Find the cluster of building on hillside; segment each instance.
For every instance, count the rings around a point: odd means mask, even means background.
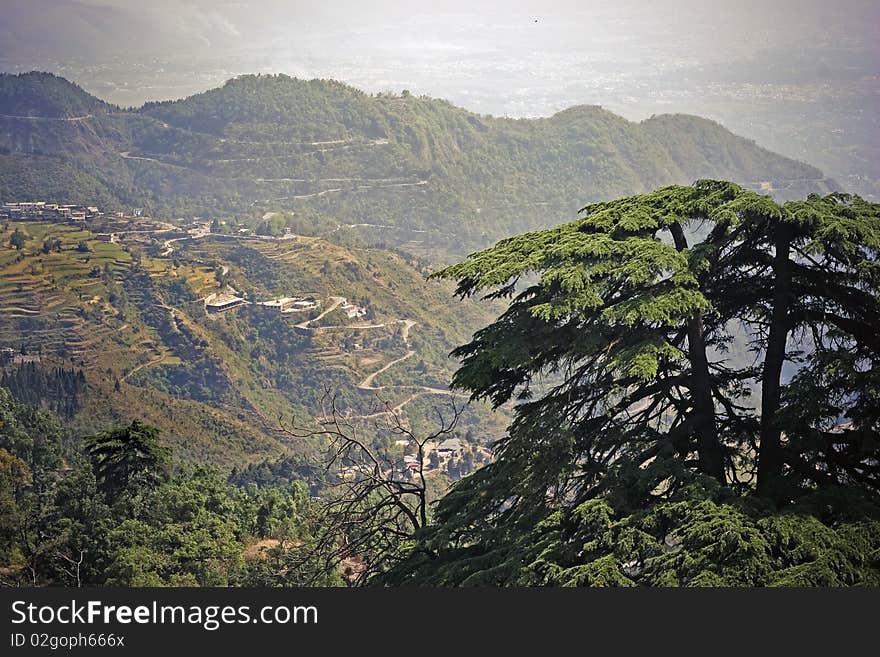
[[[11,347],[0,348],[0,365],[35,363],[41,362],[41,358],[39,355],[23,353],[16,349]]]
[[[106,213],[96,206],[86,205],[52,203],[44,201],[27,201],[25,202],[7,202],[0,205],[0,221],[45,222],[70,225],[90,230],[94,235],[94,240],[106,242],[117,242],[120,235],[129,232],[137,219],[137,232],[148,232],[150,223],[143,223],[143,209],[134,209],[129,212],[121,212]],[[158,229],[159,225],[153,225],[152,229]]]
[[[396,447],[402,447],[405,452],[403,458],[388,467],[382,474],[386,477],[411,481],[418,477],[420,470],[423,476],[434,476],[442,474],[453,480],[457,480],[469,474],[479,467],[491,461],[492,451],[481,445],[469,444],[456,437],[424,444],[421,462],[417,453],[415,444],[409,440],[400,440],[396,442]],[[353,481],[362,476],[373,476],[375,465],[354,463],[343,466],[337,473],[341,480]]]
[[[405,479],[411,479],[417,475],[421,469],[423,474],[430,475],[442,473],[455,480],[465,476],[481,465],[491,460],[491,451],[479,445],[468,445],[458,438],[453,437],[434,443],[428,443],[424,446],[421,464],[414,444],[409,440],[401,440],[396,443],[398,447],[403,447],[406,451],[399,469],[399,474]]]
[[[277,312],[286,313],[306,312],[319,308],[321,304],[320,300],[313,296],[296,296],[292,297],[284,297],[262,302],[257,302],[257,305]]]
[[[221,313],[243,305],[251,305],[274,312],[285,313],[298,313],[311,311],[320,308],[322,302],[313,295],[303,296],[283,297],[266,301],[250,302],[239,296],[229,293],[220,293],[210,295],[204,299],[206,311],[210,313]]]
[[[214,314],[224,312],[240,306],[250,303],[242,298],[232,294],[226,293],[216,293],[210,295],[204,299],[205,308],[208,313]]]
[[[83,224],[89,221],[97,220],[105,218],[106,214],[96,206],[51,203],[43,201],[30,201],[26,202],[5,202],[0,207],[0,220],[11,221],[39,221],[62,222],[74,224]],[[127,216],[122,211],[112,215],[118,218],[123,218]]]
[[[430,476],[444,474],[456,480],[470,473],[479,465],[490,460],[491,454],[483,447],[469,448],[460,439],[452,437],[439,441],[428,442],[424,445],[421,463],[415,445],[411,440],[405,439],[396,441],[395,445],[405,451],[402,459],[387,467],[383,475],[410,481],[417,477],[420,469],[423,475]],[[338,472],[340,479],[347,481],[357,480],[361,476],[372,476],[375,464],[355,463],[341,467]],[[477,460],[473,457],[477,453]]]
[[[34,202],[8,202],[0,206],[0,219],[15,221],[42,221],[84,223],[89,219],[103,216],[98,207],[49,203],[42,201]]]
[[[188,221],[181,218],[178,222],[181,228],[190,234],[197,237],[212,233],[243,238],[268,239],[278,239],[282,240],[293,239],[297,237],[292,228],[288,227],[284,229],[283,233],[270,235],[256,231],[235,221],[215,218],[205,218],[197,216]]]
[[[341,309],[346,315],[348,319],[358,319],[364,317],[367,313],[366,309],[356,304],[351,303],[346,300],[341,305]]]
[[[448,438],[435,445],[431,444],[426,445],[425,451],[427,458],[424,466],[427,471],[433,463],[435,470],[439,465],[441,469],[445,469],[441,466],[447,466],[453,461],[457,460],[462,453],[463,447],[460,439],[456,438]],[[415,473],[419,471],[420,467],[418,455],[413,453],[404,454],[403,461],[403,466],[405,470],[411,473]],[[402,440],[397,442],[398,446],[410,447],[412,441]]]

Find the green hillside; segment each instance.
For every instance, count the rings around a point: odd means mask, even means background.
[[[107,208],[144,207],[158,217],[221,215],[255,225],[267,210],[308,214],[335,241],[372,244],[406,244],[410,253],[426,252],[445,261],[514,232],[548,226],[573,216],[584,203],[704,178],[724,178],[786,197],[836,186],[813,167],[771,153],[709,121],[691,116],[660,116],[635,124],[595,106],[576,106],[545,119],[515,120],[476,115],[442,100],[409,95],[371,95],[335,81],[305,81],[283,76],[243,76],[202,94],[175,102],[151,103],[132,111],[110,109],[64,80],[43,74],[0,75],[0,195],[0,199],[23,199],[58,190],[58,200],[104,204]],[[23,119],[17,116],[24,106],[37,108],[56,120]]]
[[[180,459],[236,465],[290,451],[300,453],[311,445],[283,440],[272,429],[280,416],[310,418],[321,414],[320,400],[327,386],[338,395],[338,406],[356,422],[380,422],[385,401],[415,428],[423,426],[431,408],[449,405],[445,389],[455,365],[446,355],[488,316],[476,303],[449,305],[449,288],[426,284],[418,263],[387,251],[345,248],[318,238],[275,239],[237,238],[221,235],[168,243],[168,229],[144,220],[138,230],[153,226],[157,232],[119,234],[117,243],[99,241],[90,231],[62,224],[10,222],[0,228],[0,348],[14,349],[20,360],[37,358],[39,363],[0,366],[10,377],[23,367],[37,368],[45,379],[57,368],[83,371],[86,385],[71,422],[84,433],[138,417],[163,429]],[[311,311],[283,313],[254,302],[217,315],[207,313],[204,299],[219,292],[236,293],[253,302],[304,295],[315,298],[321,306]],[[475,441],[486,442],[503,424],[485,409],[475,407],[463,418],[462,431],[473,430]],[[343,312],[341,297],[363,308],[363,317],[350,318]],[[39,390],[24,390],[22,396],[33,403],[47,386],[41,382]],[[10,240],[16,231],[25,235],[23,248],[15,248]],[[41,401],[54,408],[59,400],[47,397]]]
[[[23,76],[0,75],[0,114],[41,119],[71,119],[95,113],[105,112],[109,107],[106,103],[92,96],[77,85],[63,78],[47,73],[32,72]]]

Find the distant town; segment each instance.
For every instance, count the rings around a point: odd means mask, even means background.
[[[478,467],[492,461],[493,452],[485,446],[467,443],[458,438],[451,437],[440,440],[428,441],[422,446],[422,457],[420,462],[416,442],[405,438],[395,442],[396,447],[405,449],[403,458],[391,464],[384,474],[388,478],[397,478],[411,482],[421,475],[430,476],[441,473],[456,481]],[[370,475],[369,470],[376,466],[359,463],[341,467],[337,474],[344,482],[354,480],[363,475]]]

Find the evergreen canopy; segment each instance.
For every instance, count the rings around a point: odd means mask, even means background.
[[[880,309],[880,206],[840,193],[782,204],[728,182],[706,180],[583,208],[584,217],[558,227],[510,238],[434,275],[458,280],[458,294],[512,299],[506,312],[453,353],[463,360],[452,384],[496,405],[515,403],[515,417],[507,436],[497,444],[495,462],[455,485],[437,509],[438,523],[422,536],[408,564],[391,574],[390,580],[442,583],[855,583],[876,579],[880,536],[876,500],[880,478],[880,376],[878,372]],[[788,522],[794,513],[807,513],[833,537],[822,538],[811,522]],[[748,561],[737,580],[725,559]],[[799,544],[802,552],[767,561]],[[836,558],[827,557],[831,544],[839,547]],[[819,570],[803,574],[804,563]]]
[[[166,474],[165,469],[168,458],[168,450],[159,444],[159,429],[135,420],[129,426],[111,429],[86,439],[86,451],[92,459],[97,480],[103,489],[112,495],[124,490],[134,482],[151,485],[160,482]]]

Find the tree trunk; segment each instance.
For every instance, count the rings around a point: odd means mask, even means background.
[[[688,355],[692,370],[692,382],[691,391],[694,409],[697,444],[700,471],[725,484],[726,480],[723,450],[719,438],[716,424],[715,407],[711,392],[711,384],[702,317],[701,313],[695,313],[689,321],[687,328],[688,342]],[[688,245],[681,225],[676,223],[670,227],[676,248],[680,251],[686,250]]]
[[[780,487],[783,462],[781,442],[781,430],[778,425],[776,416],[780,407],[782,369],[785,359],[787,339],[790,327],[789,308],[791,301],[791,282],[790,253],[791,231],[783,222],[776,231],[773,270],[775,278],[773,305],[762,375],[762,401],[757,483],[758,495],[778,501],[781,493]]]
[[[699,462],[701,471],[713,477],[723,484],[726,483],[723,452],[717,431],[714,401],[711,394],[711,380],[709,372],[702,318],[701,314],[695,314],[688,325],[689,358],[693,372],[693,388],[692,393],[695,413],[697,417],[698,445]]]

